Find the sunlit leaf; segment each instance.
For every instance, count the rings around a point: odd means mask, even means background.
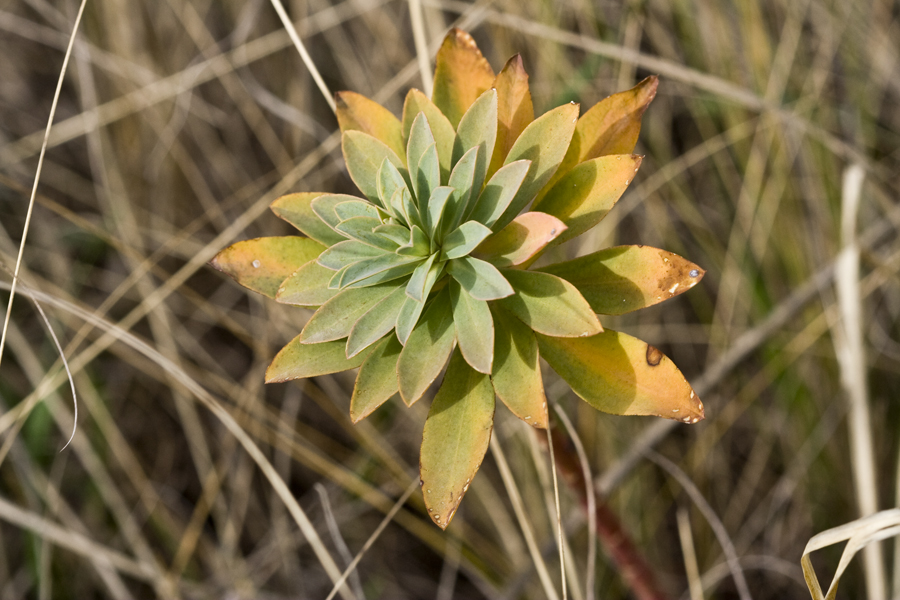
[[[298,193],[285,195],[275,200],[270,206],[271,210],[280,218],[290,223],[308,237],[317,241],[327,247],[346,239],[322,221],[314,212],[311,205],[312,201],[325,194],[318,192],[314,193]]]
[[[473,38],[464,31],[454,28],[446,36],[437,54],[434,77],[433,101],[455,129],[466,111],[482,93],[491,88],[495,77],[492,69],[478,48]]]
[[[419,90],[411,89],[407,94],[404,105],[402,122],[404,147],[409,138],[413,121],[420,112],[424,113],[431,128],[438,154],[441,170],[441,180],[442,184],[446,183],[451,167],[452,150],[455,137],[454,127],[443,113]]]
[[[341,220],[336,211],[336,205],[346,202],[362,201],[361,199],[354,196],[342,194],[326,194],[317,197],[311,200],[310,205],[311,210],[329,227],[334,230]],[[346,239],[343,235],[342,238]]]
[[[480,300],[494,300],[512,295],[514,292],[513,288],[503,275],[491,264],[469,256],[453,259],[447,263],[447,269],[451,276],[473,297]]]
[[[356,321],[351,330],[347,341],[346,350],[348,358],[353,356],[378,340],[394,329],[400,309],[406,297],[404,286],[400,285],[386,297],[376,304],[372,308]]]
[[[399,359],[397,368],[400,394],[406,404],[411,405],[419,399],[439,374],[452,350],[455,343],[455,331],[451,306],[448,293],[445,289],[436,295],[409,336]]]
[[[558,218],[543,213],[534,211],[521,214],[504,228],[486,239],[480,244],[476,250],[479,256],[498,267],[514,266],[524,263],[533,257],[564,231],[566,227]]]
[[[573,285],[558,277],[542,273],[512,269],[503,269],[502,272],[516,293],[500,300],[501,307],[515,315],[533,330],[547,335],[565,337],[580,337],[592,335],[602,331],[600,323],[590,306]]]
[[[380,219],[366,216],[358,216],[341,221],[336,228],[337,231],[349,237],[379,249],[385,252],[392,252],[400,246],[397,243],[387,238],[374,233],[374,229],[382,224]]]
[[[589,160],[572,169],[566,176],[559,180],[547,194],[533,205],[533,210],[547,213],[557,217],[568,226],[568,230],[556,239],[552,245],[559,244],[576,237],[591,229],[604,218],[633,180],[642,160],[638,155],[610,155]]]
[[[392,202],[395,193],[404,188],[408,189],[408,185],[402,174],[386,157],[382,162],[376,177],[376,189],[384,209],[395,216],[402,214],[395,211]]]
[[[428,225],[429,205],[432,193],[437,189],[440,181],[440,176],[437,156],[434,143],[425,150],[421,158],[417,172],[416,185],[418,213],[426,231],[430,231],[430,226]]]
[[[491,377],[494,389],[497,395],[516,416],[534,427],[548,428],[548,413],[539,362],[538,347],[534,332],[517,318],[495,305],[492,309],[496,329],[493,371]]]
[[[365,259],[383,255],[384,251],[367,244],[354,240],[347,240],[338,243],[323,251],[318,257],[318,263],[322,266],[334,270],[342,269],[353,263]]]
[[[428,271],[422,293],[422,302],[408,296],[408,294],[397,318],[396,334],[400,342],[405,345],[423,310],[427,299],[438,278],[442,274],[445,263],[432,264]]]
[[[493,426],[494,394],[488,376],[473,370],[459,354],[455,353],[448,366],[447,373],[430,409],[425,424],[420,455],[420,475],[425,503],[430,517],[441,528],[447,527],[477,471],[487,450]]]
[[[457,340],[459,348],[467,362],[476,370],[490,375],[493,362],[494,342],[494,327],[490,309],[487,302],[472,298],[455,280],[451,280],[449,285],[454,324],[456,329]]]
[[[410,239],[410,230],[403,226],[394,224],[385,224],[377,226],[373,231],[376,233],[396,242],[398,246],[407,244]]]
[[[297,336],[278,353],[267,369],[265,379],[266,383],[273,383],[334,373],[358,367],[371,353],[371,348],[365,350],[351,359],[347,359],[345,353],[345,344],[343,340],[314,344],[300,343],[300,336]]]
[[[440,227],[443,215],[454,189],[448,186],[441,186],[434,189],[428,201],[426,210],[422,213],[427,231],[432,240],[432,250],[437,249],[434,247],[440,240]]]
[[[336,114],[341,131],[358,130],[368,134],[381,141],[400,156],[404,155],[400,121],[389,111],[377,103],[357,93],[345,91],[335,93]]]
[[[397,363],[402,347],[394,335],[390,335],[374,346],[368,358],[362,364],[354,386],[350,404],[350,417],[353,422],[357,423],[370,414],[398,391],[398,382],[396,370]]]
[[[365,314],[394,290],[397,286],[386,285],[347,289],[342,291],[320,307],[309,320],[300,334],[299,339],[302,343],[313,344],[346,338],[359,318]]]
[[[497,96],[496,91],[491,89],[482,94],[468,110],[462,118],[457,129],[457,135],[453,150],[453,165],[472,148],[477,147],[481,149],[477,155],[473,183],[473,194],[477,194],[484,182],[496,139],[497,125]]]
[[[260,293],[274,299],[282,282],[302,266],[315,258],[327,248],[312,239],[295,236],[285,237],[265,237],[238,242],[219,252],[210,262],[213,267],[227,274],[244,287]]]
[[[413,226],[410,231],[410,239],[407,245],[401,247],[397,250],[397,254],[423,257],[428,256],[431,252],[429,239],[422,229],[417,226]]]
[[[704,418],[703,406],[684,377],[671,360],[649,344],[623,333],[609,330],[587,338],[560,338],[537,335],[541,355],[578,395],[600,411],[621,415],[653,415],[693,423]]]
[[[435,141],[427,117],[423,114],[419,114],[413,122],[406,150],[406,154],[410,177],[416,197],[421,202],[425,193],[429,191],[432,184],[429,180],[436,176],[431,171],[437,173],[436,177],[439,181],[439,168],[437,162],[437,152],[435,148]],[[430,147],[434,155],[428,164],[424,165],[428,173],[419,173],[423,165],[420,164],[422,159]]]
[[[497,227],[502,228],[515,218],[547,183],[556,171],[568,148],[577,119],[579,108],[577,104],[571,103],[552,109],[528,125],[516,141],[505,159],[505,165],[523,159],[532,161],[529,171],[508,209],[498,221]]]
[[[360,131],[351,130],[342,133],[342,149],[348,171],[352,180],[368,199],[380,206],[381,202],[378,196],[377,181],[376,177],[383,160],[387,159],[402,172],[404,168],[403,162],[397,154],[382,142],[371,136]]]
[[[475,221],[468,221],[461,225],[447,236],[443,245],[443,258],[448,259],[460,258],[466,256],[491,234],[491,230],[484,225]]]
[[[576,259],[544,267],[537,270],[559,276],[575,285],[596,313],[618,315],[656,304],[687,291],[701,280],[705,271],[693,263],[673,253],[648,246],[620,246],[602,250]]]
[[[466,219],[478,221],[489,227],[493,228],[502,215],[508,210],[519,189],[529,172],[531,164],[527,159],[513,162],[502,167],[494,174],[482,191]]]
[[[277,292],[276,300],[281,303],[302,306],[320,306],[337,294],[337,290],[327,287],[335,272],[320,265],[313,259],[283,281]]]
[[[367,286],[377,282],[386,282],[406,274],[412,273],[421,259],[414,256],[405,256],[392,253],[387,253],[380,256],[362,260],[348,267],[344,276],[341,281],[342,286],[360,287],[353,284],[365,281]]]
[[[419,302],[424,302],[427,293],[425,289],[428,273],[429,273],[437,255],[433,254],[429,256],[418,265],[412,275],[406,287],[406,295],[410,298]]]
[[[355,217],[364,217],[378,220],[380,224],[380,220],[378,210],[375,206],[367,202],[359,200],[360,201],[352,201],[342,202],[334,206],[335,213],[342,222]]]
[[[531,94],[528,83],[528,76],[524,68],[521,56],[517,54],[508,60],[505,66],[497,76],[493,85],[497,91],[498,99],[498,124],[496,141],[487,176],[488,178],[501,167],[515,141],[525,128],[529,124],[534,120],[534,113]]]

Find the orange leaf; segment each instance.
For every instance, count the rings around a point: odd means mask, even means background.
[[[314,259],[325,250],[325,246],[311,239],[294,236],[259,238],[238,242],[219,252],[210,262],[211,266],[227,274],[245,287],[274,299],[282,282],[289,277],[302,266]]]
[[[405,156],[405,150],[402,142],[401,125],[398,118],[379,104],[359,94],[348,91],[335,93],[336,113],[341,131],[356,130],[362,131],[374,137],[396,152],[398,156]]]
[[[493,86],[497,91],[498,99],[498,130],[492,158],[486,179],[504,164],[505,159],[516,140],[528,124],[534,120],[534,110],[528,82],[528,75],[525,71],[521,57],[518,53],[509,60],[494,81]]]
[[[508,225],[501,230],[487,238],[476,248],[476,252],[497,267],[503,267],[519,265],[527,261],[539,252],[558,236],[567,229],[566,225],[554,216],[539,212],[527,212],[518,216]]]
[[[466,111],[482,93],[491,88],[495,77],[493,70],[478,48],[471,35],[454,27],[446,36],[437,54],[434,81],[433,102],[444,114],[455,128]]]

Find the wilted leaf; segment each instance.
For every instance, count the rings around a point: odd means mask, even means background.
[[[400,121],[389,111],[376,102],[354,92],[344,91],[335,93],[336,114],[341,131],[358,130],[368,134],[381,141],[395,152],[399,156],[403,156],[403,147]]]
[[[576,237],[589,230],[602,220],[632,182],[643,158],[635,155],[610,155],[586,161],[573,169],[555,184],[545,196],[534,204],[532,209],[556,216],[568,226],[568,230],[553,242],[553,246]]]
[[[371,353],[371,348],[365,350],[351,359],[347,359],[345,353],[345,344],[343,340],[334,341],[316,344],[305,344],[300,342],[300,336],[297,336],[277,354],[267,370],[265,379],[266,383],[273,383],[334,373],[358,367]]]
[[[281,303],[302,306],[320,306],[336,295],[338,291],[327,287],[335,272],[320,265],[313,259],[283,281],[277,292],[275,299]]]
[[[342,150],[350,177],[367,198],[377,205],[381,205],[381,201],[378,196],[377,183],[377,175],[383,160],[388,159],[401,173],[404,168],[403,162],[397,154],[382,142],[368,134],[358,131],[352,130],[342,133]]]
[[[452,350],[455,342],[455,334],[452,311],[448,293],[446,289],[439,292],[426,310],[421,319],[410,335],[401,353],[397,368],[400,394],[406,404],[411,405],[420,398],[439,374]]]
[[[343,290],[319,308],[309,320],[303,329],[299,337],[300,343],[313,344],[340,339],[348,336],[357,320],[365,314],[394,290],[397,286],[381,285],[364,288],[354,288]]]
[[[350,417],[355,424],[366,417],[398,391],[398,382],[396,369],[397,363],[402,346],[394,335],[390,335],[374,346],[368,358],[363,362],[355,383],[350,405]]]
[[[448,262],[447,267],[449,273],[473,297],[480,300],[494,300],[512,295],[514,291],[510,284],[498,270],[491,264],[469,256],[465,256]]]
[[[493,175],[479,195],[471,211],[465,219],[478,221],[489,227],[493,228],[502,215],[508,210],[530,170],[531,162],[527,160],[513,162],[502,167]]]
[[[577,104],[571,103],[552,109],[528,125],[516,141],[505,159],[505,165],[523,159],[532,161],[529,171],[508,209],[498,221],[497,228],[503,228],[518,215],[553,176],[566,153],[576,124],[579,108]]]
[[[315,258],[326,249],[323,245],[311,239],[294,236],[284,237],[264,237],[238,242],[219,252],[210,262],[213,267],[227,274],[243,286],[274,299],[282,282],[302,266]]]
[[[497,138],[487,177],[489,177],[500,168],[514,143],[526,126],[534,120],[534,111],[528,83],[528,75],[525,71],[521,56],[518,54],[510,58],[495,80],[493,87],[497,90],[498,102],[498,119]]]
[[[558,277],[542,273],[504,268],[501,272],[513,287],[516,293],[500,300],[500,306],[515,315],[533,330],[550,336],[569,337],[580,337],[589,336],[602,331],[600,323],[588,304],[573,285]]]
[[[487,450],[493,426],[494,395],[488,376],[474,371],[457,352],[451,359],[446,375],[430,409],[425,424],[420,455],[420,475],[425,503],[432,520],[443,529],[447,527],[477,471]]]
[[[481,188],[485,180],[489,161],[492,154],[496,138],[497,126],[497,95],[495,90],[488,90],[475,101],[462,118],[457,129],[457,134],[453,150],[453,165],[472,148],[480,148],[476,157],[476,162],[473,180],[473,193],[477,193]]]
[[[468,221],[461,225],[446,237],[443,246],[443,258],[448,259],[460,258],[466,256],[480,244],[486,238],[491,235],[491,230],[484,225],[475,221]]]
[[[275,200],[270,206],[271,210],[280,218],[290,223],[309,238],[313,239],[326,246],[330,246],[346,239],[322,221],[313,211],[311,205],[313,200],[325,194],[316,191],[315,193],[298,193],[285,195]]]
[[[557,218],[544,213],[531,211],[521,214],[504,228],[486,239],[476,249],[477,253],[495,266],[502,267],[518,265],[527,261],[537,254],[553,240],[566,230],[566,226]]]
[[[441,182],[445,183],[450,173],[452,152],[455,136],[454,126],[448,121],[446,116],[419,90],[411,89],[406,97],[403,109],[403,118],[402,123],[404,148],[409,138],[413,121],[420,112],[425,114],[432,131],[438,154],[441,168]]]
[[[437,54],[435,67],[433,97],[434,104],[441,110],[455,129],[464,113],[482,93],[491,88],[495,77],[492,69],[478,48],[473,38],[467,33],[454,27],[446,36]]]
[[[673,253],[648,246],[620,246],[602,250],[576,259],[544,267],[537,270],[559,276],[573,284],[581,293],[596,313],[618,315],[656,304],[687,291],[701,280],[705,272],[693,263]]]
[[[473,299],[455,280],[451,280],[449,285],[454,324],[456,329],[458,346],[465,359],[475,370],[490,375],[493,363],[494,341],[494,327],[490,309],[486,301]]]
[[[548,428],[548,413],[539,362],[538,347],[534,332],[515,317],[495,305],[492,310],[496,327],[493,372],[491,377],[495,393],[515,415],[530,425],[541,428]]]
[[[704,418],[703,406],[684,377],[671,360],[649,344],[623,333],[609,330],[587,338],[560,338],[537,335],[541,355],[578,395],[600,411],[621,415],[653,415],[693,423]]]
[[[641,127],[641,117],[656,94],[659,79],[654,75],[646,78],[632,89],[609,96],[590,109],[579,119],[567,153],[552,182],[556,181],[577,165],[587,160],[606,155],[631,154],[635,147]]]
[[[375,305],[356,321],[349,334],[346,347],[346,353],[348,358],[353,356],[381,338],[394,329],[400,309],[406,297],[404,286],[400,285],[386,297]]]

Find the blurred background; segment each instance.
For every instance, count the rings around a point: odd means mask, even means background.
[[[415,479],[427,400],[407,409],[395,398],[356,427],[347,417],[353,372],[266,387],[262,374],[277,350],[299,332],[309,313],[248,292],[206,264],[218,250],[238,240],[293,232],[266,207],[285,191],[355,191],[343,166],[336,120],[268,0],[87,1],[49,141],[0,368],[0,598],[322,598],[390,512],[389,521],[349,579],[341,598],[547,598],[543,570],[561,595],[551,471],[543,436],[498,407],[495,430],[516,485],[508,487],[490,453],[447,533],[441,533],[424,514],[419,490],[395,507]],[[705,402],[707,420],[695,425],[597,413],[546,369],[548,400],[575,425],[553,431],[563,451],[585,459],[602,517],[598,554],[579,488],[560,484],[570,598],[808,598],[798,560],[811,535],[899,503],[900,371],[900,206],[900,2],[814,0],[422,1],[430,58],[451,25],[470,31],[497,72],[515,52],[523,54],[537,114],[574,99],[584,109],[652,74],[660,75],[659,93],[645,114],[637,152],[646,156],[636,181],[603,223],[581,243],[558,251],[572,257],[616,244],[647,244],[676,252],[708,270],[702,283],[682,296],[647,310],[602,322],[656,345],[675,361]],[[74,0],[0,0],[0,302],[7,303],[47,118],[79,3]],[[359,91],[399,114],[407,89],[421,86],[408,2],[397,0],[286,0],[286,8],[329,89]],[[840,585],[845,597],[889,598],[900,557],[889,540],[866,570],[858,556]],[[65,451],[73,426],[72,394],[53,339],[30,297],[37,298],[68,359],[78,397],[77,433]],[[813,557],[826,587],[839,558],[839,548]],[[624,557],[650,568],[650,591],[639,589]]]

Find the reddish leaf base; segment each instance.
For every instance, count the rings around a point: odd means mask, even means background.
[[[596,510],[597,536],[604,549],[618,569],[623,581],[637,600],[669,600],[669,596],[660,589],[654,573],[626,532],[617,516],[601,498],[596,498]],[[587,511],[587,495],[583,473],[577,454],[564,430],[553,424],[552,429],[552,436],[555,461],[560,476],[578,497],[583,508]],[[535,432],[541,443],[546,446],[547,439],[543,432]]]

